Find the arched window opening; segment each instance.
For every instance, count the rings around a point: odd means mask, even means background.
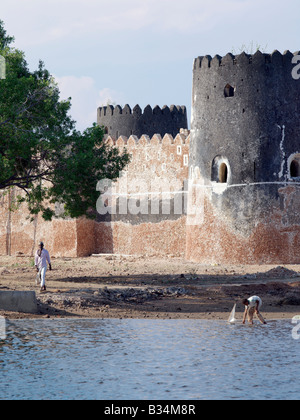
[[[234,97],[235,91],[234,87],[229,84],[228,84],[225,86],[224,93],[225,98],[232,97]]]
[[[231,172],[231,171],[228,159],[224,156],[218,156],[215,157],[212,163],[212,182],[223,184],[227,184],[230,182]]]
[[[222,183],[227,183],[228,179],[228,168],[225,162],[220,165],[219,172],[219,182]]]
[[[105,134],[108,134],[109,132],[108,127],[105,127]]]
[[[300,178],[300,157],[297,159],[295,159],[291,162],[290,171],[291,178]]]

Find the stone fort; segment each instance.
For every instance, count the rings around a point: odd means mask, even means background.
[[[13,191],[2,197],[0,236],[0,254],[11,254],[19,252],[30,255],[42,239],[51,253],[56,256],[85,256],[94,253],[111,253],[157,255],[164,256],[175,255],[206,264],[296,264],[300,262],[300,78],[295,76],[295,58],[300,54],[292,52],[265,54],[258,51],[253,55],[246,54],[196,58],[194,62],[191,127],[188,132],[186,108],[182,106],[146,107],[143,113],[138,105],[132,110],[127,104],[124,108],[110,106],[98,108],[97,121],[105,130],[107,143],[122,150],[126,148],[132,156],[131,162],[115,184],[103,190],[99,187],[99,213],[96,222],[83,218],[72,220],[58,218],[46,223],[38,216],[30,223],[25,208],[13,213],[8,210]]]

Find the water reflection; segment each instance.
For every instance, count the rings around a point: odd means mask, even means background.
[[[7,323],[7,339],[0,342],[0,399],[189,399],[258,399],[262,398],[285,399],[297,398],[300,390],[299,380],[300,368],[299,341],[291,339],[292,325],[287,321],[272,322],[266,326],[257,325],[253,327],[238,325],[229,325],[223,322],[191,320],[26,320]]]

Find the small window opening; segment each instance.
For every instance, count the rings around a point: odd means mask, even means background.
[[[215,157],[212,163],[212,182],[214,182],[222,184],[228,184],[230,183],[231,173],[230,165],[228,159],[224,156],[219,155]]]
[[[235,91],[234,87],[233,87],[229,84],[228,84],[225,86],[224,93],[225,98],[232,97],[234,97]]]
[[[223,162],[220,166],[219,173],[219,182],[222,183],[227,183],[228,179],[228,168],[226,164],[224,163]]]
[[[297,159],[296,159],[291,162],[290,170],[291,178],[300,178],[300,161]]]
[[[108,134],[109,132],[108,127],[105,127],[105,134]]]

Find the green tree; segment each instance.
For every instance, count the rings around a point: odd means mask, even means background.
[[[4,57],[6,65],[6,78],[0,81],[0,189],[5,190],[16,187],[24,192],[16,197],[19,202],[26,201],[31,214],[42,213],[44,219],[49,220],[54,216],[54,202],[64,203],[65,214],[72,217],[93,214],[99,194],[96,190],[97,182],[102,179],[116,180],[120,173],[129,162],[129,155],[125,152],[120,155],[117,149],[109,147],[104,141],[104,130],[95,124],[81,133],[75,129],[75,123],[68,114],[71,107],[70,97],[67,101],[61,101],[59,89],[54,79],[41,61],[37,70],[33,72],[29,71],[23,52],[10,46],[14,40],[6,34],[2,21],[0,21],[0,55]]]

